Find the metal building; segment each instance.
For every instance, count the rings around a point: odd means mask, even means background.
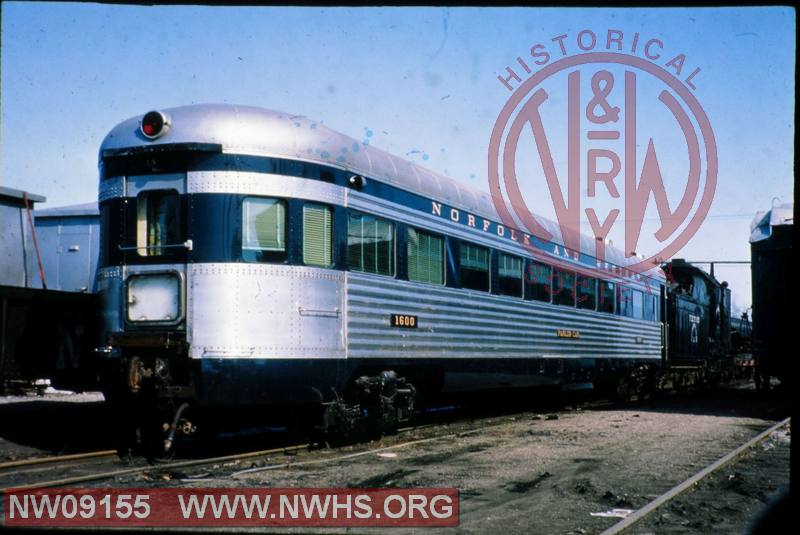
[[[32,211],[36,203],[41,203],[47,199],[43,196],[27,193],[20,190],[4,187],[0,187],[0,251],[0,286],[33,287],[33,282],[30,276],[35,271],[36,261],[31,232],[30,222],[34,219],[29,219],[25,204],[25,198],[27,194],[28,206]]]
[[[34,211],[35,228],[41,253],[47,288],[56,290],[84,292],[94,292],[94,282],[98,258],[99,240],[99,213],[96,202]],[[31,277],[34,287],[43,288],[38,270],[34,270]]]

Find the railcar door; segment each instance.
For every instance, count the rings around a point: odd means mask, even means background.
[[[161,330],[184,330],[187,256],[192,244],[187,239],[185,198],[186,184],[186,173],[142,175],[125,177],[126,214],[124,243],[120,248],[123,253],[124,277],[124,302],[126,330],[150,328]]]

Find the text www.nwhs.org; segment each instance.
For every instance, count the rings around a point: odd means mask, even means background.
[[[291,526],[458,526],[458,491],[454,489],[232,489],[68,489],[10,492],[4,499],[4,523],[8,526],[167,526],[249,526],[260,525]]]

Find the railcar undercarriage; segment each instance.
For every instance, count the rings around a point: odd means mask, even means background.
[[[383,371],[375,376],[360,376],[353,381],[341,397],[334,391],[335,400],[322,403],[322,418],[317,430],[324,435],[337,433],[348,436],[375,433],[383,434],[393,432],[398,424],[409,420],[413,412],[416,395],[416,389],[402,377],[398,377],[394,371]]]
[[[112,390],[109,394],[115,414],[116,432],[120,451],[147,455],[149,457],[171,456],[176,441],[194,435],[198,429],[194,390],[188,377],[188,371],[176,365],[181,360],[162,354],[156,356],[145,352],[121,358],[113,368]]]
[[[209,408],[201,405],[195,386],[195,375],[186,356],[183,341],[173,341],[158,347],[124,347],[122,357],[115,360],[109,372],[108,385],[113,385],[107,395],[114,408],[117,438],[120,451],[155,458],[170,457],[177,444],[197,436],[211,436],[215,427]],[[343,392],[338,392],[332,386],[327,395],[315,389],[320,400],[315,407],[297,407],[297,414],[312,415],[311,432],[321,444],[335,438],[390,434],[401,424],[409,420],[414,410],[417,390],[407,380],[391,370],[384,370],[374,375],[359,374],[353,378]],[[151,341],[164,339],[156,336]]]

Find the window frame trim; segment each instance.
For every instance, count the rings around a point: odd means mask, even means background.
[[[459,289],[490,294],[493,294],[492,275],[493,264],[492,260],[493,252],[497,250],[497,249],[487,246],[480,245],[470,241],[459,239],[458,263],[457,263],[459,278]],[[487,263],[486,274],[488,283],[488,287],[485,291],[467,287],[463,285],[462,271],[463,267],[461,261],[463,248],[464,245],[466,245],[485,250],[487,255]],[[474,271],[478,271],[477,269],[467,267]]]
[[[349,251],[345,254],[344,263],[345,271],[349,272],[386,277],[397,279],[399,271],[397,263],[398,253],[397,249],[398,243],[398,229],[399,225],[396,221],[383,216],[360,210],[346,207],[345,212],[345,217],[346,223],[345,227],[346,231],[343,236],[346,252],[349,245],[348,241],[349,237],[349,223],[351,214],[365,215],[385,221],[392,225],[392,240],[393,244],[392,251],[392,268],[393,273],[389,275],[368,271],[356,270],[352,269],[349,263]]]
[[[506,252],[498,249],[497,256],[497,295],[525,300],[525,295],[526,291],[525,284],[525,276],[526,258],[515,254]],[[501,278],[511,278],[500,274],[501,262],[501,258],[504,256],[513,258],[521,261],[520,274],[519,282],[520,282],[519,294],[513,295],[502,293],[500,281]]]
[[[181,192],[176,187],[169,188],[142,189],[135,195],[135,213],[134,252],[141,259],[175,259],[178,250],[174,247],[182,244],[177,242],[172,244],[168,243],[157,246],[148,246],[149,236],[149,222],[150,196],[156,194],[163,195],[167,193],[175,196],[175,223],[177,227],[176,232],[180,241],[180,234],[186,234],[182,220],[184,209],[181,197]],[[157,248],[166,249],[160,254],[151,254],[150,250]],[[143,236],[144,245],[140,245],[140,240]],[[144,219],[139,218],[144,211]],[[142,198],[146,199],[144,203],[140,202]]]
[[[560,306],[570,306],[573,308],[578,309],[577,302],[577,280],[578,272],[559,268],[551,265],[551,303]],[[567,287],[562,287],[558,294],[553,291],[554,283],[556,279],[556,271],[566,274],[572,275],[572,283],[571,287],[572,295],[572,304],[562,303],[556,302],[556,297]]]
[[[285,265],[290,264],[290,245],[292,237],[290,230],[290,199],[284,197],[263,195],[246,195],[241,198],[239,205],[240,213],[239,221],[240,221],[241,236],[238,241],[239,251],[239,257],[243,263]],[[273,200],[282,205],[284,210],[284,220],[283,224],[284,234],[284,246],[283,250],[275,250],[248,248],[244,248],[245,236],[245,203],[250,199]],[[256,253],[282,253],[283,257],[280,261],[256,260],[250,260],[245,258],[245,251],[250,251]]]

